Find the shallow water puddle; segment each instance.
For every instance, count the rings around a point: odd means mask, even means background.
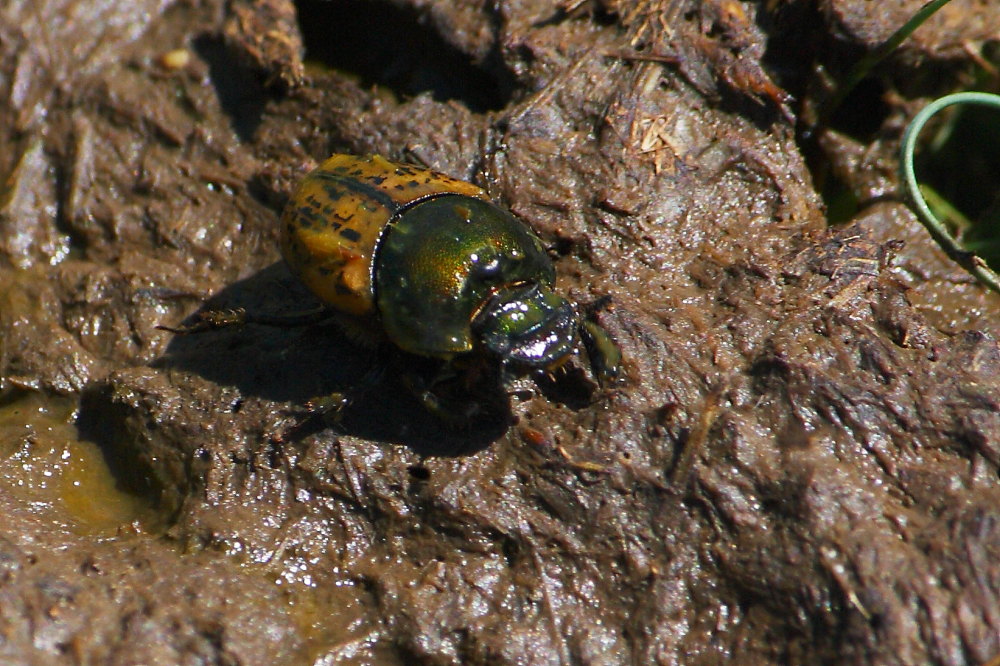
[[[0,407],[0,512],[78,535],[105,537],[115,536],[124,525],[134,528],[152,513],[148,501],[118,489],[98,445],[80,439],[75,425],[75,403],[71,400],[46,396],[36,393],[23,393]]]

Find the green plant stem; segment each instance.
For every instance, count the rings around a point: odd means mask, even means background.
[[[946,107],[958,104],[977,104],[1000,110],[1000,96],[986,93],[974,92],[964,92],[946,96],[936,100],[922,109],[917,114],[904,132],[900,153],[900,167],[904,190],[919,220],[949,257],[969,272],[988,288],[1000,293],[1000,278],[986,263],[982,258],[962,247],[945,226],[932,212],[920,190],[915,174],[914,163],[914,153],[917,139],[922,129],[931,117]]]
[[[951,0],[931,0],[925,4],[902,26],[874,50],[859,60],[838,88],[835,94],[824,106],[821,116],[821,126],[827,125],[827,121],[840,106],[853,89],[866,77],[875,66],[889,55],[908,37],[931,16]]]

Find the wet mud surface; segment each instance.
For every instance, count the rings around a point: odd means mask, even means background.
[[[829,93],[822,85],[890,34],[920,2],[879,10],[854,0],[766,5],[731,2],[377,2],[191,1],[15,0],[0,8],[0,495],[0,656],[4,663],[564,663],[983,664],[1000,652],[1000,299],[977,286],[934,247],[896,195],[895,153],[905,120],[930,97],[963,85],[972,55],[1000,19],[991,3],[956,0],[881,68],[827,125],[808,125]],[[252,325],[178,337],[164,330],[211,308],[292,314],[316,305],[277,255],[277,219],[297,179],[332,152],[379,153],[476,182],[538,232],[555,260],[560,289],[584,305],[611,299],[595,316],[624,352],[624,381],[599,390],[583,363],[558,376],[518,378],[497,408],[461,428],[438,421],[408,392],[398,371],[386,372],[334,425],[303,417],[307,400],[353,387],[387,359],[332,324],[285,329]],[[821,195],[832,178],[862,203],[850,218],[830,226]]]

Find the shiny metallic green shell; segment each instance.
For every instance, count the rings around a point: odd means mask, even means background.
[[[417,166],[393,163],[379,156],[334,155],[305,177],[281,216],[281,252],[295,274],[324,302],[339,311],[355,315],[377,317],[388,338],[403,350],[416,354],[446,358],[473,350],[476,342],[471,323],[490,298],[509,287],[532,283],[551,288],[555,278],[554,268],[539,239],[518,218],[489,202],[486,192],[475,186]]]
[[[387,234],[379,250],[376,278],[378,307],[385,332],[400,347],[413,353],[440,356],[472,351],[476,338],[471,328],[472,320],[492,295],[515,285],[530,283],[551,287],[555,279],[554,268],[539,239],[521,222],[506,211],[488,202],[462,195],[448,195],[419,203],[406,211]]]

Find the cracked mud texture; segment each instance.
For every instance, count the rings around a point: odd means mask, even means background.
[[[1000,303],[944,259],[895,196],[893,157],[900,129],[925,98],[961,81],[969,50],[1000,17],[992,3],[958,0],[879,70],[880,94],[849,101],[870,126],[853,133],[846,113],[807,144],[792,123],[823,101],[813,66],[846,72],[853,55],[885,38],[908,11],[852,0],[783,4],[772,11],[740,2],[371,2],[168,0],[13,0],[0,9],[0,371],[4,387],[0,421],[0,659],[7,663],[567,663],[981,664],[1000,654]],[[584,368],[553,379],[525,377],[510,388],[509,419],[450,429],[426,414],[395,377],[386,377],[333,428],[295,427],[307,399],[354,386],[379,359],[335,327],[272,329],[254,326],[176,337],[158,329],[211,307],[294,313],[316,304],[278,259],[276,220],[296,180],[331,152],[380,153],[478,182],[537,231],[555,258],[560,288],[582,304],[612,298],[598,319],[623,348],[626,380],[617,390],[593,394]],[[829,228],[806,155],[824,164],[865,203],[850,223]]]

